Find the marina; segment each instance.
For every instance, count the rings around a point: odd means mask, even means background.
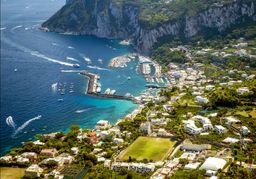
[[[99,84],[98,80],[100,79],[100,76],[96,74],[88,72],[80,72],[80,74],[88,77],[89,79],[89,80],[86,93],[87,94],[91,96],[94,96],[102,98],[117,99],[123,100],[127,100],[136,102],[133,96],[127,95],[124,96],[120,95],[116,95],[115,93],[116,91],[109,88],[103,93],[100,93],[98,89],[99,89]]]

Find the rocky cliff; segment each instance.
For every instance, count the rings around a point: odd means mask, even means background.
[[[62,32],[69,32],[75,34],[79,34],[94,35],[100,37],[107,38],[130,39],[136,49],[141,52],[148,53],[159,39],[172,36],[181,36],[185,38],[190,38],[196,35],[201,35],[209,30],[218,33],[222,33],[236,25],[245,22],[253,23],[256,22],[256,16],[255,1],[242,1],[225,4],[226,5],[211,6],[205,10],[192,16],[184,14],[178,18],[159,23],[152,27],[148,27],[140,18],[141,7],[133,4],[123,4],[113,3],[113,0],[67,0],[64,7],[42,25],[43,27],[47,27],[50,31]]]

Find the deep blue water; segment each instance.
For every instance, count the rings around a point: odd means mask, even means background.
[[[135,109],[138,106],[131,102],[118,100],[105,100],[87,96],[85,92],[88,79],[76,73],[70,73],[62,72],[62,70],[77,70],[71,65],[77,62],[81,66],[79,70],[86,70],[100,74],[102,87],[103,91],[108,88],[115,89],[118,94],[124,94],[128,92],[134,95],[138,95],[143,90],[145,82],[142,76],[136,73],[136,62],[131,62],[128,68],[107,70],[108,63],[111,58],[128,53],[133,50],[128,47],[119,45],[118,41],[102,39],[86,36],[72,36],[53,33],[45,33],[38,30],[38,26],[65,4],[64,0],[1,0],[1,101],[0,118],[1,122],[0,129],[0,155],[4,154],[13,147],[21,145],[21,142],[32,139],[35,134],[40,133],[48,133],[58,131],[65,131],[73,124],[77,124],[85,128],[90,128],[94,126],[98,120],[105,119],[113,123],[118,119]],[[12,116],[15,124],[15,128],[7,125],[6,120],[7,116]],[[53,83],[58,83],[58,88],[54,91],[52,87]],[[65,95],[61,95],[59,90],[65,89]],[[30,120],[39,115],[43,116],[40,119]],[[72,88],[75,93],[68,93]],[[129,75],[132,80],[126,80]],[[91,64],[87,63],[89,57]],[[58,99],[64,99],[60,103]],[[13,69],[17,69],[16,73]]]

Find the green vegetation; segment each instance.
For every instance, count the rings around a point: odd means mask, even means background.
[[[174,173],[175,174],[170,177],[173,178],[182,178],[186,179],[184,178],[199,179],[203,179],[205,178],[204,173],[205,175],[205,171],[203,170],[198,170],[200,169],[194,170],[188,170],[180,169],[178,170]]]
[[[89,170],[87,174],[84,178],[85,179],[130,179],[128,178],[133,179],[131,178],[142,179],[149,178],[151,174],[152,173],[147,173],[143,174],[135,172],[135,171],[123,169],[120,171],[116,172],[107,168],[106,168],[102,165],[98,165],[94,166]]]
[[[167,158],[176,142],[169,139],[158,138],[144,137],[141,136],[122,153],[119,157],[120,159],[124,161],[128,161],[130,159],[136,159],[137,161],[141,161],[145,159],[149,161],[159,161]]]
[[[4,167],[0,167],[0,178],[3,179],[19,179],[23,177],[25,173],[25,169],[23,168],[16,168]]]

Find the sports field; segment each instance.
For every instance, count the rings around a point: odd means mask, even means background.
[[[135,141],[124,151],[119,155],[119,159],[124,161],[129,159],[129,156],[136,159],[137,160],[141,160],[145,159],[149,160],[158,161],[166,159],[169,155],[173,149],[174,144],[175,146],[176,141],[173,141],[169,139],[161,138],[147,137],[143,137],[141,136]]]
[[[25,172],[25,169],[23,168],[18,168],[4,167],[0,167],[0,178],[3,179],[19,179],[23,177]]]

